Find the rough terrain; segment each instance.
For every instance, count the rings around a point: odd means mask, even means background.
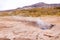
[[[56,25],[51,29],[43,30],[39,28],[31,23],[25,21],[24,17],[25,18],[26,17],[13,16],[3,16],[5,17],[0,17],[0,40],[60,40],[60,17],[58,16],[50,16],[42,17],[38,17],[40,18],[46,22],[49,23]],[[34,21],[34,19],[35,21],[37,17],[28,17],[26,20],[29,20],[30,19]],[[22,20],[23,18],[23,21],[20,21]],[[21,20],[19,20],[20,18]]]

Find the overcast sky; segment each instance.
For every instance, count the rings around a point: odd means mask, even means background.
[[[20,7],[22,7],[28,5],[34,4],[39,2],[50,3],[48,4],[55,3],[60,3],[60,0],[0,0],[0,10],[5,10],[14,9]]]

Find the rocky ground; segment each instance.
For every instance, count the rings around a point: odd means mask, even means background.
[[[27,20],[34,20],[32,21],[36,20],[37,17],[30,17],[26,18],[26,17],[12,16],[3,16],[5,17],[0,17],[0,40],[60,40],[60,17],[56,16],[50,16],[42,17],[38,17],[40,18],[46,22],[49,23],[56,25],[51,29],[43,30],[37,26],[36,26],[31,23],[24,21]],[[22,20],[23,20],[23,21],[22,22]]]

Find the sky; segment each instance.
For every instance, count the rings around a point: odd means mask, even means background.
[[[0,0],[0,10],[6,10],[15,9],[16,8],[25,6],[33,4],[40,2],[48,3],[49,4],[56,3],[60,3],[60,0]]]

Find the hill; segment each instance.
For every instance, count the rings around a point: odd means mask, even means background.
[[[0,11],[0,16],[10,16],[14,15],[23,16],[31,16],[36,17],[44,15],[56,15],[60,16],[60,4],[51,4],[41,3],[37,3],[29,6],[26,6],[24,7],[11,10]]]
[[[38,8],[38,7],[42,8],[53,7],[60,7],[60,3],[58,4],[49,4],[41,2],[38,3],[27,6],[22,7],[25,8]]]

